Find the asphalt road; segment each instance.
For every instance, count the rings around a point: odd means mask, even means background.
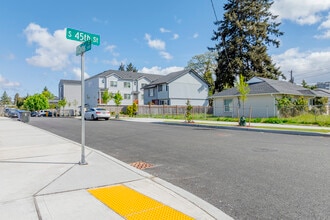
[[[214,205],[235,219],[330,219],[330,138],[326,137],[293,135],[222,129],[168,125],[110,120],[111,121],[86,121],[86,145],[101,151],[127,163],[142,161],[155,165],[145,171],[153,175],[157,176],[194,194]],[[64,118],[31,118],[30,124],[80,143],[81,139],[81,121],[77,119]]]

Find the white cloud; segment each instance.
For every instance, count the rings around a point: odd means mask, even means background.
[[[109,51],[113,56],[119,56],[119,53],[115,52],[115,50],[116,46],[114,45],[109,45],[105,47],[105,51]]]
[[[293,75],[297,84],[299,84],[304,80],[310,84],[315,84],[313,83],[321,82],[330,81],[329,72],[330,68],[329,64],[330,56],[330,49],[323,51],[319,52],[311,51],[307,51],[303,52],[299,51],[299,48],[291,48],[282,54],[273,56],[272,57],[277,66],[281,67],[282,73],[288,77],[291,70],[293,71]]]
[[[159,53],[161,56],[162,57],[166,59],[167,60],[173,59],[173,56],[169,53],[165,51],[160,51]]]
[[[146,39],[149,46],[151,48],[159,50],[165,50],[165,42],[161,40],[157,39],[153,40],[151,39],[151,35],[150,35],[146,33],[145,35],[145,39]]]
[[[330,27],[330,14],[329,12],[328,16],[327,16],[325,21],[323,21],[319,27],[319,29],[329,29]]]
[[[53,70],[62,70],[70,64],[69,55],[71,54],[75,54],[75,49],[78,43],[65,38],[65,30],[59,30],[55,31],[53,35],[49,33],[47,29],[40,26],[34,23],[31,23],[25,28],[24,33],[29,44],[36,44],[37,46],[35,51],[36,55],[26,59],[27,62],[32,65],[41,67],[50,68]]]
[[[96,23],[107,24],[108,22],[108,20],[102,20],[96,17],[94,17],[93,16],[92,21]]]
[[[166,75],[173,72],[180,71],[184,69],[183,67],[176,67],[178,66],[169,67],[162,69],[163,68],[156,66],[154,66],[150,68],[144,67],[138,72],[153,74],[164,75]]]
[[[10,88],[19,87],[20,85],[20,83],[18,82],[12,82],[8,80],[5,78],[0,74],[0,87],[3,88]]]
[[[125,64],[126,62],[126,60],[120,61],[114,58],[115,59],[108,60],[104,60],[103,63],[112,65],[113,66],[117,66],[118,68],[121,64]]]
[[[271,9],[274,15],[279,15],[280,19],[287,19],[295,22],[302,25],[307,24],[315,24],[321,20],[321,14],[319,13],[326,11],[330,9],[330,0],[301,0],[297,1],[289,0],[275,0],[273,5]]]
[[[175,40],[179,38],[179,35],[177,34],[173,34],[173,38],[171,39]]]
[[[193,38],[198,38],[199,36],[198,32],[197,34],[196,32],[193,36]]]
[[[315,35],[314,37],[317,39],[330,39],[330,30],[328,30],[324,31],[321,35]]]
[[[171,32],[171,31],[164,28],[160,28],[160,32],[162,33],[166,33]]]
[[[81,78],[81,69],[79,68],[73,68],[72,73],[73,71],[76,80],[80,80]],[[90,77],[89,74],[88,75],[85,71],[84,75],[84,79],[86,79]]]

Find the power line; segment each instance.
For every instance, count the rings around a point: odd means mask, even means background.
[[[213,0],[211,0],[211,2],[214,14],[217,22],[218,22],[218,20],[215,9],[213,2]]]

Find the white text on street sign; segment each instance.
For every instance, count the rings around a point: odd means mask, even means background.
[[[87,40],[89,41],[86,41],[76,47],[76,54],[77,56],[80,55],[85,52],[91,50],[91,40]]]
[[[90,40],[92,44],[96,45],[100,45],[100,36],[98,35],[85,32],[69,28],[67,28],[66,31],[66,38],[72,40],[79,41],[83,41],[85,42]]]

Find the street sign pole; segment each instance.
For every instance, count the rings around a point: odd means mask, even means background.
[[[79,163],[81,165],[86,165],[88,164],[85,159],[85,122],[84,118],[85,110],[84,92],[85,88],[84,77],[84,65],[85,67],[84,58],[84,52],[82,52],[81,55],[81,159]]]
[[[76,51],[76,56],[81,55],[81,159],[79,163],[81,165],[87,165],[88,163],[86,162],[85,155],[85,122],[84,118],[85,112],[85,91],[84,72],[85,62],[84,57],[84,53],[87,51],[91,50],[91,44],[98,45],[100,44],[100,36],[98,35],[85,32],[77,30],[71,28],[67,28],[66,31],[66,38],[72,40],[79,41],[83,41],[83,43],[77,46]]]

